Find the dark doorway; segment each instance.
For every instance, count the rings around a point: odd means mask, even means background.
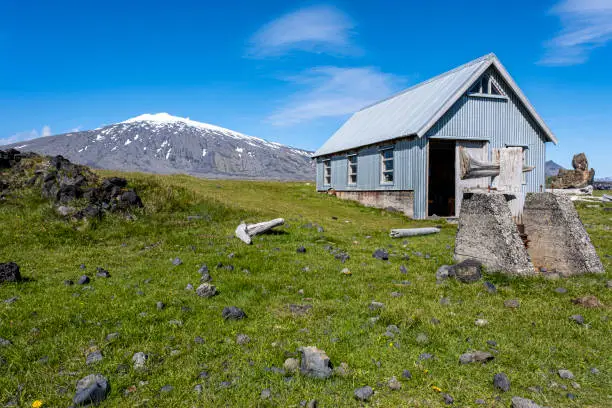
[[[449,216],[454,216],[455,212],[455,156],[456,144],[454,140],[450,141],[444,140],[429,140],[429,180],[428,203],[428,215]]]

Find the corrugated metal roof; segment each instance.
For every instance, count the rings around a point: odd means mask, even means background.
[[[382,142],[404,136],[415,135],[422,137],[427,131],[456,101],[480,75],[484,73],[488,67],[494,64],[516,93],[552,141],[556,143],[556,139],[525,97],[494,54],[489,54],[405,90],[389,98],[364,108],[357,112],[316,151],[314,157],[352,149],[363,146]]]

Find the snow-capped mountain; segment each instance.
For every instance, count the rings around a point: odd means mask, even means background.
[[[166,113],[154,114],[146,114],[94,130],[76,132],[40,138],[10,145],[19,150],[36,152],[51,155],[61,155],[75,162],[99,168],[140,171],[156,173],[183,173],[216,178],[253,178],[299,180],[314,180],[314,165],[310,159],[312,152],[290,147],[216,126],[170,115]]]

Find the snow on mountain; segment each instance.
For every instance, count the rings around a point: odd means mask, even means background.
[[[53,155],[61,154],[73,161],[100,168],[143,171],[157,173],[185,173],[209,177],[224,178],[229,177],[244,178],[314,180],[314,164],[311,159],[312,152],[283,145],[214,125],[174,116],[164,113],[141,115],[121,122],[93,130],[76,132],[36,139],[10,146],[26,151],[33,151]]]

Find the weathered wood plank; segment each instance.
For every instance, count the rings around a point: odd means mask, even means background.
[[[424,227],[426,228],[421,228],[399,229],[392,229],[390,233],[390,237],[394,238],[407,237],[415,236],[432,234],[440,232],[440,229],[436,227]]]
[[[280,225],[284,224],[284,219],[279,218],[273,220],[260,223],[252,224],[248,224],[248,225],[243,222],[239,224],[235,231],[235,235],[244,242],[248,244],[252,243],[251,237],[260,234]]]

